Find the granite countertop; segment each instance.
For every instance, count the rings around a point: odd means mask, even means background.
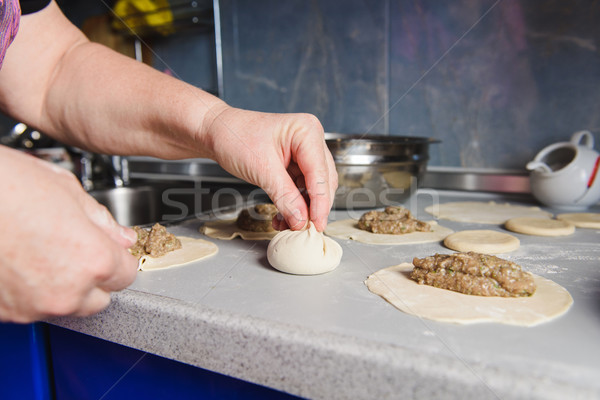
[[[575,300],[569,312],[556,320],[530,328],[488,323],[464,326],[421,319],[401,312],[379,297],[369,292],[364,283],[367,276],[382,268],[439,252],[451,252],[438,243],[403,246],[378,246],[338,240],[344,251],[341,265],[331,273],[314,276],[292,276],[271,269],[266,259],[267,242],[209,240],[219,245],[219,253],[210,259],[169,270],[140,272],[131,287],[114,295],[110,307],[97,315],[85,318],[60,318],[48,321],[53,324],[203,368],[308,398],[339,399],[384,398],[531,399],[600,398],[600,229],[579,229],[570,237],[552,238],[514,234],[522,241],[519,249],[502,257],[518,262],[527,270],[552,280],[567,288]],[[472,200],[505,200],[493,196],[445,192],[438,194],[441,202]],[[187,221],[169,229],[179,235],[202,237],[198,232],[200,221]],[[499,226],[461,223],[440,220],[441,224],[457,231],[465,229],[503,229]],[[432,219],[423,210],[436,196],[418,195],[417,218]],[[333,211],[331,220],[348,218],[346,211]],[[507,199],[514,203],[521,199]]]

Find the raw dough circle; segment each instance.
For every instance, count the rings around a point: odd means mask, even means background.
[[[585,228],[600,229],[600,213],[566,213],[557,215],[557,219],[566,221],[570,222],[579,228]]]
[[[433,242],[438,242],[442,240],[449,234],[453,232],[451,229],[439,225],[434,221],[427,222],[431,227],[431,232],[413,232],[405,234],[378,234],[363,230],[358,227],[358,222],[352,219],[348,219],[330,223],[325,230],[326,235],[342,239],[350,239],[364,243],[371,244],[393,245],[408,244],[415,244]]]
[[[467,252],[471,251],[486,254],[496,254],[510,252],[519,248],[520,242],[518,238],[509,234],[490,230],[466,230],[451,234],[444,239],[444,245],[450,249],[462,252]]]
[[[554,219],[530,217],[519,217],[517,218],[513,218],[507,221],[505,225],[505,228],[511,231],[530,235],[545,236],[565,236],[574,233],[576,227],[571,223],[566,221]]]
[[[204,259],[217,254],[218,248],[216,244],[202,239],[197,239],[188,237],[178,236],[182,246],[181,248],[170,252],[158,258],[154,258],[147,255],[140,257],[138,264],[138,270],[144,271],[169,268],[179,266]]]
[[[465,324],[492,322],[523,326],[534,326],[552,320],[567,312],[574,301],[566,289],[552,281],[539,276],[533,275],[537,288],[535,293],[530,297],[489,297],[469,295],[425,285],[421,285],[409,278],[410,271],[414,268],[411,263],[405,263],[380,270],[369,276],[365,283],[371,292],[382,297],[399,310],[418,317],[438,321]]]
[[[223,240],[231,240],[238,236],[245,240],[269,240],[279,233],[279,231],[263,232],[256,232],[243,230],[238,227],[236,223],[236,219],[232,219],[228,220],[219,220],[206,222],[203,226],[200,227],[200,232],[210,237]]]
[[[310,222],[308,228],[299,231],[285,230],[278,233],[270,242],[267,249],[267,258],[270,264],[276,269],[283,272],[299,275],[312,275],[325,273],[333,270],[339,265],[343,252],[341,246],[336,242],[330,238],[324,236],[323,233],[317,231],[312,222]]]
[[[465,222],[489,224],[503,224],[509,219],[522,216],[533,216],[552,217],[551,213],[546,212],[535,206],[527,206],[515,205],[507,203],[503,204],[499,204],[494,202],[453,202],[429,206],[424,210],[438,218],[461,222]]]

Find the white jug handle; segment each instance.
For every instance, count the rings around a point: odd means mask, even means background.
[[[548,165],[540,161],[535,160],[530,162],[525,167],[529,170],[542,170],[545,172],[551,173],[553,172]]]
[[[593,148],[594,146],[594,138],[590,131],[584,130],[576,132],[572,135],[571,139],[571,143],[575,144],[576,145],[581,145],[585,146],[589,148]]]

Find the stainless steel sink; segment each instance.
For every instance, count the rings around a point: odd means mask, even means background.
[[[254,189],[246,185],[240,186],[229,184],[225,187],[221,185],[204,184],[200,187],[188,182],[173,182],[169,184],[144,184],[132,186],[93,190],[89,192],[99,203],[105,205],[120,225],[130,226],[151,224],[155,222],[166,222],[173,223],[198,214],[222,207],[241,207],[243,202],[250,198],[254,201],[269,201],[265,194],[248,196]]]
[[[125,226],[142,225],[154,222],[162,221],[161,208],[159,205],[160,196],[158,196],[156,188],[149,186],[142,186],[138,187],[124,187],[96,190],[89,192],[100,204],[106,206],[118,223]]]

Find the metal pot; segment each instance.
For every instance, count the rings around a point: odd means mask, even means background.
[[[333,207],[337,209],[374,208],[403,203],[415,192],[426,170],[427,163],[429,159],[429,145],[438,141],[430,138],[399,136],[366,135],[326,133],[325,137],[327,145],[333,156],[338,174],[339,184],[335,197]]]

